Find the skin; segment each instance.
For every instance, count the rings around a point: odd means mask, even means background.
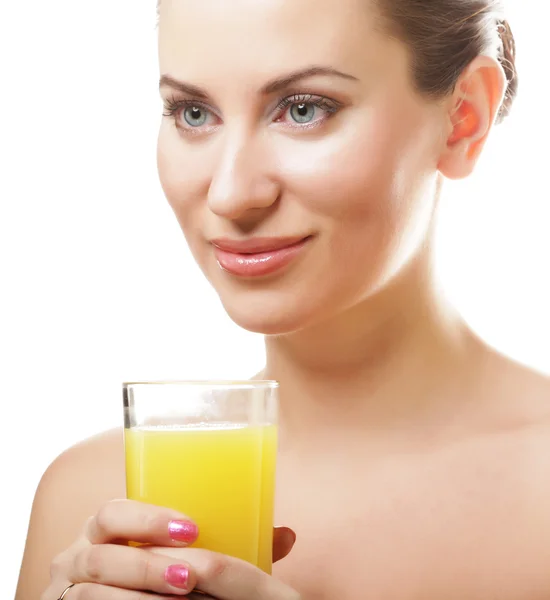
[[[444,298],[433,276],[432,231],[442,180],[467,177],[474,170],[506,90],[503,70],[492,56],[477,57],[462,74],[453,94],[436,102],[419,95],[410,82],[407,46],[381,33],[376,14],[365,0],[232,0],[204,0],[199,3],[163,0],[159,29],[160,73],[202,88],[205,123],[196,129],[185,123],[184,110],[163,119],[158,138],[158,166],[161,185],[197,261],[219,295],[230,317],[243,328],[266,334],[267,363],[260,376],[281,382],[281,418],[275,522],[291,526],[298,538],[284,528],[276,534],[275,557],[289,556],[275,565],[273,578],[230,558],[190,548],[167,538],[168,521],[186,518],[164,509],[111,499],[124,497],[124,452],[120,430],[105,433],[66,451],[47,470],[37,490],[16,600],[55,600],[70,582],[78,582],[66,599],[145,600],[139,589],[178,595],[187,591],[168,588],[162,574],[170,564],[187,564],[190,580],[217,599],[304,600],[379,598],[390,600],[535,600],[550,597],[550,420],[548,379],[503,357],[478,339]],[[214,237],[294,236],[312,236],[302,255],[283,272],[257,280],[237,278],[219,268],[210,242]],[[296,93],[331,98],[341,108],[330,115],[318,107],[308,128],[294,122],[289,107],[277,111],[279,101]],[[261,92],[266,83],[312,65],[331,67],[352,76],[314,75],[269,95]],[[162,86],[163,101],[200,100]],[[151,548],[129,548],[120,542],[130,539],[150,542]]]

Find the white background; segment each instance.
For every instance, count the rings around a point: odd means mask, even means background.
[[[64,448],[95,432],[121,424],[121,382],[130,379],[248,377],[263,365],[262,338],[240,330],[230,321],[192,261],[158,182],[155,161],[156,132],[162,110],[158,89],[154,1],[96,0],[90,2],[27,0],[0,3],[0,245],[1,493],[3,553],[0,584],[1,598],[13,597],[34,490],[44,469]],[[550,232],[549,151],[550,129],[548,49],[544,43],[550,12],[547,0],[515,0],[510,3],[510,19],[517,38],[521,92],[509,121],[495,130],[476,174],[465,182],[447,184],[438,236],[439,269],[449,294],[479,334],[507,354],[550,374]]]

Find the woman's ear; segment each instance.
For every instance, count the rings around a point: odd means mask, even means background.
[[[450,179],[461,179],[471,174],[483,149],[489,133],[496,119],[506,91],[506,78],[503,68],[497,60],[487,56],[479,56],[470,63],[459,79],[453,93],[447,103],[445,143],[437,166],[442,175]]]

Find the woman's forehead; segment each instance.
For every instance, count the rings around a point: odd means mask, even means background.
[[[376,20],[367,8],[364,0],[230,0],[202,0],[198,3],[187,0],[163,0],[160,13],[159,36],[161,45],[168,43],[175,49],[179,47],[188,51],[207,48],[229,51],[242,49],[249,52],[258,49],[264,52],[293,51],[304,53],[313,50],[319,52],[326,48],[334,52],[344,52],[358,43],[364,48],[376,41]]]
[[[176,74],[181,70],[186,77],[194,73],[208,79],[210,69],[215,70],[216,78],[223,69],[228,73],[265,71],[261,75],[268,78],[274,74],[312,65],[329,65],[337,69],[361,72],[368,66],[372,67],[383,58],[387,62],[392,60],[392,46],[397,45],[379,30],[376,15],[366,0],[230,0],[202,0],[198,3],[187,0],[162,0],[159,25],[159,59],[162,72]]]

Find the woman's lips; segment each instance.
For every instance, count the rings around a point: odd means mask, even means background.
[[[213,240],[214,253],[219,264],[224,270],[234,275],[242,277],[259,277],[277,272],[292,262],[302,251],[309,240],[310,236],[298,238],[259,238],[243,241],[224,239]]]

